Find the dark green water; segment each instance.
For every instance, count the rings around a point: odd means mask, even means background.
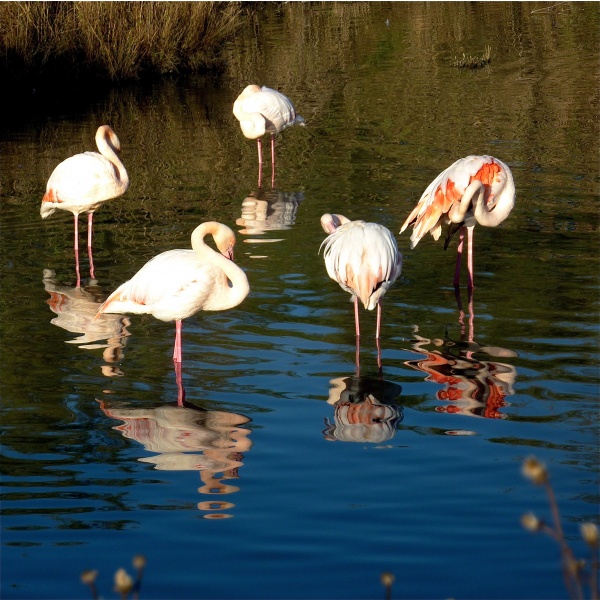
[[[598,518],[598,4],[566,3],[550,8],[538,3],[290,3],[261,10],[227,49],[225,73],[119,87],[106,95],[35,103],[2,127],[0,141],[2,477],[2,598],[90,598],[78,576],[85,569],[98,569],[100,595],[114,598],[112,575],[140,552],[148,559],[141,598],[383,598],[380,572],[395,573],[394,598],[566,598],[558,547],[548,537],[525,532],[518,521],[527,510],[552,519],[543,490],[528,483],[519,472],[524,458],[533,454],[548,464],[568,540],[578,557],[588,558],[578,525]],[[183,378],[189,405],[179,408],[171,359],[174,326],[148,317],[108,318],[84,332],[100,301],[159,251],[188,247],[193,227],[205,220],[223,221],[237,230],[236,262],[247,272],[252,292],[242,305],[223,313],[199,314],[185,321]],[[476,228],[474,318],[461,318],[452,286],[455,252],[427,237],[413,250],[399,228],[429,182],[458,157],[487,152],[509,164],[518,190],[515,208],[500,228]],[[353,315],[347,294],[328,278],[318,248],[324,236],[318,218],[326,211],[382,223],[394,233],[405,259],[402,276],[384,298],[382,341],[383,378],[378,375],[374,313],[362,314],[361,378],[356,378]],[[39,206],[50,172],[65,157],[93,148],[93,136],[100,123],[110,123],[120,137],[131,184],[126,194],[95,212],[95,280],[76,291],[70,213],[40,220]],[[275,190],[256,191],[256,144],[244,138],[230,110],[237,95],[250,81],[268,85],[289,95],[308,124],[278,136]],[[454,57],[482,54],[489,44],[492,61],[480,70],[453,68]]]

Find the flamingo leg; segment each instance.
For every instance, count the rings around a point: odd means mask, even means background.
[[[88,215],[88,243],[87,241],[88,247],[88,254],[90,266],[90,278],[95,279],[92,249],[92,239],[93,217],[93,212],[89,212]]]
[[[360,339],[357,335],[356,340],[355,358],[356,370],[356,376],[360,376]]]
[[[376,336],[376,340],[379,340],[380,336],[382,310],[380,300],[377,305],[377,317]]]
[[[272,168],[272,172],[271,187],[274,188],[275,182],[275,145],[274,136],[272,133],[271,138],[271,152]]]
[[[258,187],[261,188],[262,186],[262,168],[263,164],[262,155],[262,143],[260,138],[257,139],[258,159],[259,166],[258,177]]]
[[[185,390],[182,381],[182,362],[174,362],[175,367],[176,381],[178,389],[178,393],[177,406],[184,406],[185,396]]]
[[[76,287],[80,287],[81,277],[80,279],[79,256],[79,249],[78,236],[79,238],[78,229],[78,214],[74,214],[74,249],[76,265],[76,274],[77,280]]]
[[[471,293],[474,288],[474,282],[473,259],[473,239],[474,227],[467,227],[468,241],[467,261],[468,273],[468,289]]]
[[[175,321],[176,327],[176,332],[174,348],[173,356],[173,360],[176,364],[182,362],[182,322],[180,318]]]
[[[359,315],[358,299],[359,298],[355,296],[353,300],[354,302],[355,321],[355,325],[356,337],[360,337]]]
[[[381,377],[382,373],[382,367],[381,350],[380,339],[376,337],[377,358],[377,362],[379,370],[379,374]]]
[[[458,288],[460,284],[460,275],[462,255],[463,250],[464,236],[465,229],[463,226],[460,231],[460,238],[459,243],[457,249],[457,257],[455,270],[454,281],[454,287]]]

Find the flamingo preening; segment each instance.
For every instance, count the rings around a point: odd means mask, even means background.
[[[396,241],[392,233],[382,225],[359,220],[351,221],[343,215],[326,213],[321,218],[321,224],[325,232],[330,233],[322,243],[321,248],[325,247],[324,260],[329,277],[338,283],[343,289],[351,294],[354,303],[355,321],[355,328],[357,339],[357,368],[358,366],[358,341],[360,334],[358,304],[359,299],[367,310],[372,310],[377,306],[377,317],[376,340],[379,341],[381,325],[381,298],[399,277],[402,267],[402,256],[397,247]]]
[[[78,215],[83,212],[88,212],[88,253],[90,264],[90,277],[95,278],[92,251],[92,236],[93,214],[102,202],[118,197],[126,191],[129,185],[129,179],[126,169],[116,153],[121,150],[119,139],[110,126],[102,125],[97,130],[95,140],[99,152],[86,152],[74,155],[61,162],[53,171],[47,183],[46,193],[43,197],[40,212],[42,218],[46,219],[58,209],[70,211],[74,216],[74,249],[76,260],[77,288],[80,284],[78,226]]]
[[[304,126],[305,122],[304,118],[297,114],[291,100],[281,93],[267,87],[253,84],[247,86],[236,99],[233,106],[233,114],[238,119],[243,135],[249,139],[257,139],[259,168],[258,187],[262,186],[262,166],[263,162],[261,137],[267,133],[271,133],[272,187],[274,187],[275,171],[275,147],[274,136],[284,129],[297,124]]]
[[[468,288],[471,292],[474,287],[473,258],[473,229],[476,223],[488,227],[495,227],[504,221],[510,213],[515,204],[515,187],[512,174],[508,166],[498,159],[488,155],[478,156],[472,155],[458,160],[436,177],[425,190],[419,201],[402,226],[400,234],[410,225],[414,225],[411,237],[411,248],[415,247],[423,236],[429,232],[435,240],[439,239],[443,225],[449,225],[444,248],[447,247],[453,235],[460,229],[460,240],[458,245],[454,281],[454,287],[459,288],[461,262],[465,229],[468,236],[467,268],[468,272]]]
[[[192,249],[177,249],[164,252],[151,259],[128,281],[119,286],[98,309],[97,316],[106,313],[150,314],[162,321],[176,321],[176,334],[173,355],[181,401],[185,398],[181,381],[182,345],[182,320],[193,315],[200,310],[209,311],[225,310],[239,305],[249,293],[249,285],[245,272],[233,262],[233,251],[236,236],[228,226],[215,222],[204,222],[193,231],[191,238]],[[219,253],[214,250],[204,242],[204,236],[212,234]]]

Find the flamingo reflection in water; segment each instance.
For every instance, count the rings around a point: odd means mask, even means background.
[[[403,418],[403,411],[401,406],[396,403],[403,390],[400,385],[378,378],[373,378],[357,375],[335,378],[330,381],[329,399],[326,401],[334,407],[334,419],[331,423],[326,417],[324,420],[326,427],[323,431],[324,438],[329,441],[366,442],[380,444],[392,438]]]
[[[244,228],[239,231],[244,235],[261,235],[268,231],[288,230],[294,225],[298,207],[304,199],[303,192],[292,192],[264,191],[259,189],[258,192],[253,192],[245,198],[242,204],[241,217],[236,220],[236,224]],[[244,242],[274,242],[283,241],[280,239],[266,239],[252,240],[248,239]]]
[[[458,341],[453,340],[446,334],[445,339],[428,339],[414,334],[415,340],[412,347],[415,352],[425,355],[425,358],[404,363],[427,374],[426,381],[432,381],[444,387],[436,392],[436,398],[444,402],[443,406],[437,406],[435,411],[477,417],[504,419],[508,417],[501,410],[510,404],[505,399],[514,394],[514,386],[517,376],[516,367],[506,363],[490,359],[518,357],[517,353],[511,350],[494,346],[482,346],[474,341],[474,316],[472,304],[472,295],[470,295],[468,332],[464,320],[462,305],[457,291],[457,300],[459,308],[459,323],[461,327],[461,335]],[[447,433],[460,434],[473,433],[468,431],[456,431]],[[430,349],[426,347],[434,345],[435,349]]]
[[[261,138],[267,133],[271,133],[271,152],[272,170],[271,187],[275,186],[275,135],[287,128],[296,125],[305,126],[305,119],[297,114],[291,100],[283,94],[273,89],[252,84],[247,86],[236,99],[233,106],[233,113],[239,122],[243,134],[247,139],[257,139],[258,160],[259,164],[258,187],[262,188],[262,167],[263,163]]]
[[[95,320],[96,313],[104,298],[101,294],[95,280],[89,280],[88,285],[71,287],[59,284],[54,270],[45,269],[43,273],[43,281],[45,289],[50,296],[46,302],[56,316],[51,323],[69,332],[82,335],[66,342],[73,344],[78,344],[80,348],[89,349],[104,348],[103,357],[107,363],[115,363],[122,359],[122,351],[130,334],[127,328],[130,324],[128,317],[121,314],[104,314],[99,318]],[[112,376],[123,375],[122,371],[113,365],[104,365],[101,370],[105,376]]]
[[[134,408],[128,405],[98,400],[101,409],[108,417],[124,421],[113,428],[127,438],[140,442],[146,451],[154,453],[153,456],[138,458],[140,462],[152,464],[156,470],[198,471],[203,485],[198,490],[200,494],[219,496],[229,495],[239,491],[238,487],[225,482],[239,478],[239,470],[243,465],[244,454],[252,448],[250,437],[251,430],[243,426],[251,422],[248,417],[232,412],[199,408],[185,401],[180,405],[163,405],[152,408]],[[234,503],[218,500],[198,502],[198,509],[206,512],[205,518],[218,519],[233,516],[223,512],[234,507]]]
[[[69,211],[74,215],[74,250],[76,261],[77,286],[80,285],[78,223],[79,213],[88,212],[88,231],[87,244],[91,278],[95,278],[92,251],[92,228],[94,211],[104,202],[122,195],[129,188],[129,175],[117,154],[120,150],[120,141],[110,126],[102,125],[97,130],[95,140],[99,152],[86,152],[74,155],[61,162],[53,171],[47,183],[47,188],[42,200],[40,212],[42,219],[46,219],[58,209]]]
[[[351,294],[354,305],[355,329],[357,341],[357,369],[359,365],[359,343],[360,333],[358,300],[368,311],[377,307],[376,339],[378,354],[378,364],[381,369],[380,335],[382,312],[381,305],[382,297],[401,274],[402,266],[402,257],[392,233],[382,225],[358,220],[352,221],[343,215],[326,213],[320,218],[321,226],[328,236],[321,244],[320,248],[324,248],[324,260],[329,277],[338,283],[343,290]]]

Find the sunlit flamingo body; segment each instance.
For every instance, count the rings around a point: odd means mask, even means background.
[[[354,303],[356,336],[360,336],[358,305],[359,299],[367,310],[373,310],[377,305],[377,320],[376,339],[380,338],[381,316],[381,299],[400,275],[402,266],[402,256],[397,247],[396,241],[392,233],[384,226],[359,220],[351,221],[342,215],[326,214],[321,217],[321,224],[328,236],[320,245],[325,247],[324,260],[329,277],[338,283],[343,289],[351,294]]]
[[[93,214],[102,202],[118,197],[126,191],[129,185],[129,179],[126,169],[116,153],[121,149],[119,139],[110,126],[102,125],[97,130],[95,140],[99,152],[86,152],[74,155],[61,162],[53,171],[47,183],[46,193],[43,197],[40,212],[42,218],[46,219],[58,209],[70,211],[74,216],[74,249],[76,258],[77,286],[80,286],[78,228],[78,215],[83,212],[88,212],[88,254],[90,262],[90,277],[95,278],[92,254],[92,234]]]
[[[259,177],[258,184],[260,188],[262,181],[262,149],[261,138],[267,133],[271,133],[272,185],[274,185],[275,161],[275,151],[274,136],[285,128],[298,124],[304,126],[305,122],[303,117],[297,115],[294,107],[290,99],[281,93],[267,87],[253,84],[246,87],[234,102],[233,113],[238,120],[244,136],[250,139],[257,139],[259,167]]]
[[[249,285],[245,272],[232,261],[236,235],[228,226],[215,222],[206,222],[196,227],[191,237],[192,249],[177,249],[164,252],[151,259],[128,281],[119,286],[100,307],[97,314],[116,313],[149,314],[162,321],[176,321],[176,333],[173,357],[177,369],[182,361],[182,320],[193,315],[200,310],[209,311],[225,310],[239,305],[249,293]],[[212,235],[220,254],[205,243],[204,238],[208,234]]]
[[[473,155],[458,160],[435,178],[427,188],[414,209],[403,224],[400,233],[412,224],[411,248],[415,247],[422,237],[429,232],[436,241],[440,238],[442,225],[449,224],[445,248],[456,231],[461,230],[454,279],[454,288],[459,287],[461,261],[465,228],[468,235],[468,287],[471,291],[474,286],[473,261],[473,229],[476,223],[488,227],[495,227],[504,221],[513,209],[515,201],[515,187],[511,171],[507,165],[498,159],[488,155],[478,156]]]

